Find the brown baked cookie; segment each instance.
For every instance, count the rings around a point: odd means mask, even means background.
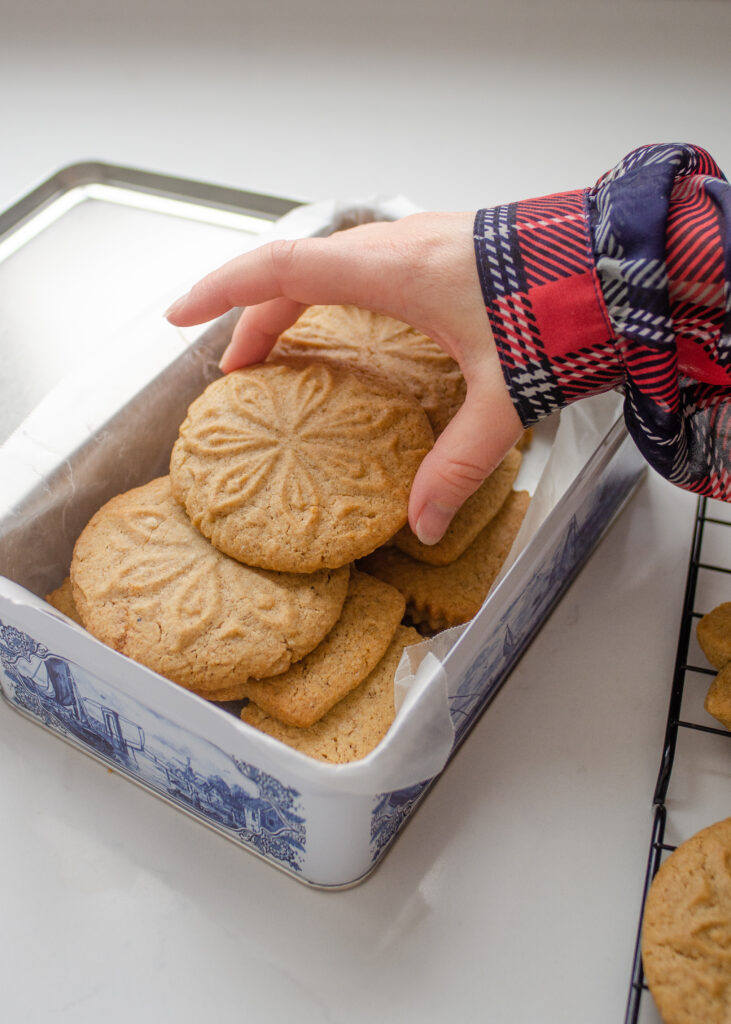
[[[218,549],[249,565],[285,572],[306,572],[342,566],[376,548],[405,524],[410,487],[421,461],[433,443],[432,433],[423,410],[413,398],[389,390],[343,368],[318,363],[292,364],[266,363],[239,370],[214,382],[191,406],[173,450],[170,469],[174,496],[183,504],[193,523]]]
[[[265,713],[286,724],[303,728],[311,726],[365,679],[383,657],[404,614],[405,601],[399,591],[379,580],[352,569],[349,589],[340,618],[328,635],[315,649],[281,675],[262,681],[250,680],[244,685],[242,696],[248,697]]]
[[[348,365],[379,378],[391,386],[396,385],[416,398],[424,408],[435,435],[440,434],[463,403],[466,395],[466,386],[458,364],[433,340],[403,322],[353,306],[311,306],[303,313],[294,325],[282,334],[273,351],[273,357],[305,357]]]
[[[67,577],[59,587],[46,595],[45,600],[54,607],[77,623],[83,625],[74,601],[70,577]]]
[[[723,668],[731,659],[731,602],[725,602],[715,608],[699,620],[697,627],[697,638],[704,653],[712,666],[719,669]]]
[[[394,678],[404,647],[421,642],[422,638],[413,628],[399,626],[383,658],[365,680],[311,727],[303,729],[284,724],[268,716],[253,703],[242,709],[241,718],[247,723],[314,758],[333,763],[344,763],[362,759],[376,746],[385,735],[394,719]]]
[[[429,545],[422,544],[407,525],[392,539],[397,548],[418,561],[433,565],[448,565],[462,555],[502,507],[512,488],[523,458],[515,447],[506,456],[490,476],[467,500],[453,518],[444,536],[437,544]]]
[[[665,1024],[728,1024],[731,1019],[731,817],[701,831],[677,848],[661,866],[651,886],[645,906],[642,937],[642,957],[647,982]]]
[[[218,703],[240,701],[244,699],[244,690],[245,684],[240,684],[213,690],[208,690],[201,694],[206,700]]]
[[[314,648],[338,620],[347,591],[350,569],[324,570],[312,575],[279,574],[249,568],[217,551],[197,532],[170,493],[169,478],[163,477],[112,499],[95,514],[75,545],[71,571],[74,599],[84,626],[103,642],[199,694],[230,689],[252,676],[276,675]]]
[[[704,704],[705,710],[719,721],[727,730],[731,731],[731,662],[724,666],[710,685]]]
[[[418,562],[392,546],[383,548],[361,561],[360,567],[400,590],[407,602],[407,613],[415,624],[425,623],[431,630],[436,631],[468,621],[479,611],[508,554],[522,522],[530,500],[528,491],[512,491],[499,511],[460,558],[448,566],[431,566]]]

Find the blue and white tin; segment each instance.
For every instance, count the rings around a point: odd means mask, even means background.
[[[397,717],[385,740],[364,761],[334,766],[310,759],[250,727],[224,707],[211,704],[103,645],[41,599],[66,576],[74,539],[97,508],[111,496],[165,472],[170,450],[188,403],[216,373],[216,361],[231,331],[231,316],[196,338],[178,335],[156,318],[153,326],[142,316],[137,326],[134,371],[128,366],[129,347],[62,382],[0,450],[0,689],[9,706],[221,834],[305,883],[328,888],[351,886],[366,877],[379,861],[497,690],[639,480],[644,466],[620,419],[616,400],[605,398],[571,410],[541,432],[528,465],[527,484],[535,495],[510,563],[474,621],[408,650],[397,674]],[[298,209],[297,233],[324,233],[339,226],[333,210],[315,209],[313,222]]]

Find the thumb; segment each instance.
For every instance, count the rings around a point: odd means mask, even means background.
[[[423,544],[435,544],[440,540],[458,509],[496,467],[521,435],[523,426],[505,389],[473,388],[469,388],[463,405],[423,460],[413,483],[409,503],[409,521],[411,528]]]

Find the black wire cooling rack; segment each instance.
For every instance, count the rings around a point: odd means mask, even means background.
[[[702,497],[698,503],[678,643],[661,764],[653,800],[654,808],[649,855],[639,918],[625,1024],[637,1024],[640,1011],[651,998],[644,977],[641,956],[641,928],[645,902],[651,883],[665,855],[677,847],[664,841],[669,812],[666,803],[671,776],[675,765],[678,739],[684,729],[731,739],[731,732],[683,719],[683,698],[688,674],[712,677],[717,673],[701,657],[698,664],[688,662],[696,621],[712,608],[698,606],[698,577],[706,573],[727,575],[728,583],[726,600],[731,599],[731,515],[720,519],[710,513],[708,500]],[[710,557],[703,551],[710,525],[717,534],[715,538],[716,555]],[[718,550],[722,547],[730,554],[726,565],[717,564]],[[724,539],[719,546],[718,530]]]

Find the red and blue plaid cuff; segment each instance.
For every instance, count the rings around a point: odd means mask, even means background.
[[[532,424],[576,399],[620,385],[624,375],[598,280],[591,246],[587,199],[588,189],[558,194],[478,211],[474,231],[477,264],[485,303],[504,374],[514,404],[524,425]]]
[[[581,397],[621,386],[625,395],[624,413],[629,431],[648,462],[671,482],[699,493],[731,501],[731,188],[713,159],[701,148],[684,144],[645,146],[629,154],[592,188],[477,211],[473,240],[484,300],[507,385],[522,422],[528,425]]]

